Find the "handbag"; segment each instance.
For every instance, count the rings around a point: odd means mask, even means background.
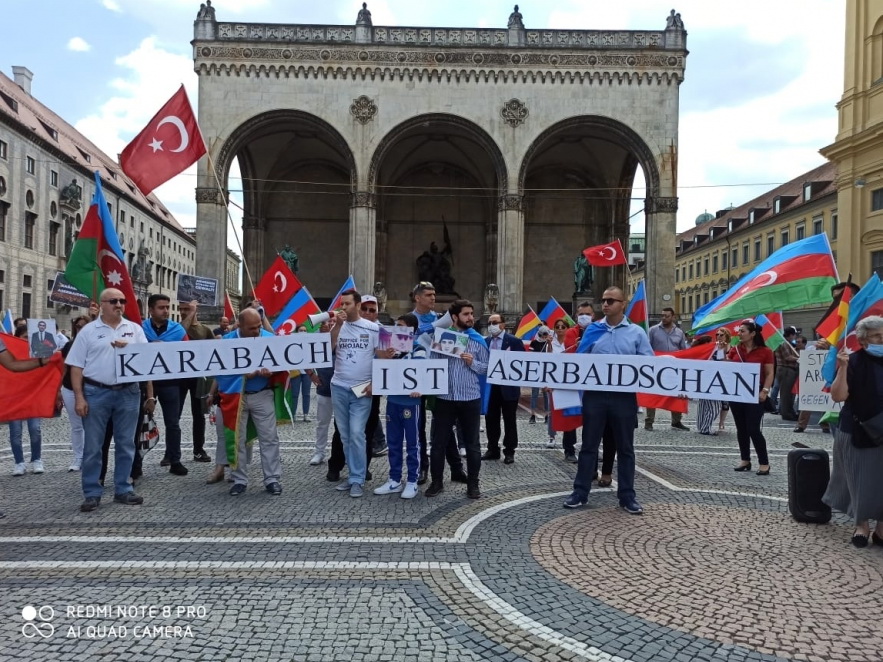
[[[139,437],[138,438],[137,450],[141,459],[152,449],[156,446],[160,439],[161,435],[158,427],[151,413],[145,413],[142,419]]]
[[[858,417],[854,415],[855,428],[853,434],[854,445],[865,448],[883,446],[883,411],[862,422]]]

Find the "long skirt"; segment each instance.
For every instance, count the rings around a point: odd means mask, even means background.
[[[828,487],[822,500],[833,509],[848,514],[856,524],[869,520],[883,521],[883,446],[868,448],[856,448],[851,441],[852,434],[843,432],[838,427],[833,448],[833,467]]]

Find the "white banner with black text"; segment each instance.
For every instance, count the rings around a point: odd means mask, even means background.
[[[445,395],[448,391],[448,359],[407,360],[374,359],[372,370],[372,395],[408,395],[415,392],[421,395]]]
[[[835,411],[839,412],[843,403],[835,403],[831,398],[830,393],[824,390],[826,380],[822,377],[821,370],[828,354],[827,350],[810,349],[801,351],[799,358],[799,374],[798,379],[799,387],[798,406],[800,411],[817,411],[824,412]]]

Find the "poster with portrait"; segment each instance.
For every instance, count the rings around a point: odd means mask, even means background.
[[[385,350],[390,348],[401,354],[407,354],[411,352],[413,348],[414,333],[412,328],[405,326],[381,326],[379,334],[379,349]]]
[[[56,337],[57,328],[55,320],[49,319],[27,319],[27,334],[29,341],[29,355],[34,358],[49,358],[59,348]]]
[[[448,329],[436,328],[434,331],[433,341],[430,349],[435,353],[451,356],[460,356],[467,351],[469,336],[463,333],[459,333]]]

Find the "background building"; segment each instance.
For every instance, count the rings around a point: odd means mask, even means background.
[[[70,329],[70,319],[85,311],[49,301],[48,296],[58,272],[64,272],[67,256],[81,226],[94,192],[94,170],[100,173],[104,192],[139,300],[144,311],[149,294],[163,292],[171,295],[174,308],[178,274],[195,274],[196,243],[153,193],[145,197],[122,172],[117,163],[65,121],[31,95],[32,73],[24,67],[13,67],[14,81],[0,72],[0,310],[12,309],[14,316],[56,319],[59,329]]]

